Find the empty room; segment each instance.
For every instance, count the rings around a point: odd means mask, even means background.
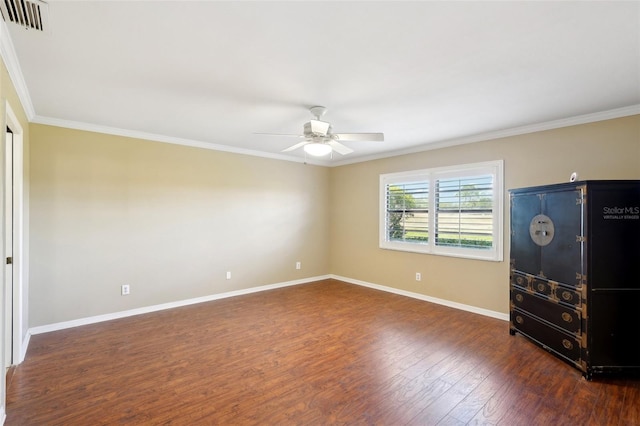
[[[1,174],[3,283],[1,355],[6,374],[0,385],[0,425],[469,425],[640,425],[640,280],[636,271],[640,249],[640,1],[509,2],[459,1],[123,1],[7,0],[0,3],[0,115],[3,125]]]

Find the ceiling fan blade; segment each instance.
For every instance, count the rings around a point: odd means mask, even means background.
[[[332,133],[332,138],[338,141],[384,141],[384,133]]]
[[[338,142],[334,141],[328,141],[327,144],[335,151],[343,155],[348,154],[353,152],[353,150]]]
[[[305,141],[298,143],[287,148],[281,151],[284,152],[289,152],[297,149],[309,143],[309,142],[305,140]]]
[[[277,136],[294,137],[303,138],[304,136],[305,135],[295,134],[285,134],[271,133],[253,132],[253,134],[260,135]]]

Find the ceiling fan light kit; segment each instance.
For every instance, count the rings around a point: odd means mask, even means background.
[[[325,156],[334,151],[342,155],[350,154],[353,150],[338,141],[364,141],[369,142],[384,141],[384,137],[383,133],[333,133],[331,124],[319,119],[326,114],[326,108],[321,106],[314,106],[309,109],[314,118],[303,125],[303,135],[270,134],[279,136],[292,136],[304,138],[304,141],[295,144],[281,151],[288,152],[298,149],[302,147],[305,153],[314,156]],[[268,134],[270,133],[258,133],[261,134]]]
[[[312,142],[304,145],[303,150],[308,154],[314,156],[324,156],[332,152],[332,147],[326,143]]]

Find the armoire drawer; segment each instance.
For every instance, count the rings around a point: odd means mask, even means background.
[[[580,311],[575,310],[557,303],[548,299],[513,288],[512,289],[512,302],[514,306],[535,316],[541,319],[549,322],[571,333],[581,333],[581,316]]]
[[[531,282],[531,289],[535,292],[547,296],[551,295],[553,291],[552,285],[550,282],[536,278],[533,278]]]
[[[557,300],[561,302],[566,303],[578,307],[580,307],[582,303],[581,293],[577,291],[565,287],[557,286],[554,290],[554,295]]]
[[[580,342],[576,337],[565,333],[540,321],[529,315],[517,309],[511,311],[511,318],[512,326],[518,331],[536,341],[542,346],[554,351],[566,358],[575,362],[579,361],[581,357]]]
[[[522,288],[530,288],[530,279],[524,274],[511,270],[511,284]]]

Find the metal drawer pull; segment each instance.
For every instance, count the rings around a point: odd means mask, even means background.
[[[572,293],[568,291],[563,291],[562,293],[562,297],[563,299],[568,301],[572,299]]]
[[[520,316],[516,316],[516,319],[515,319],[518,324],[522,324],[524,321],[522,317]]]
[[[573,348],[573,346],[572,342],[566,339],[563,339],[562,342],[563,346],[567,349],[569,350]]]
[[[537,287],[538,291],[543,292],[544,292],[544,291],[546,287],[543,283],[538,283]]]
[[[563,312],[562,315],[562,319],[566,322],[572,322],[572,317],[569,313],[565,312]]]
[[[521,294],[517,294],[516,296],[516,300],[519,302],[522,302],[523,300],[523,296]]]

